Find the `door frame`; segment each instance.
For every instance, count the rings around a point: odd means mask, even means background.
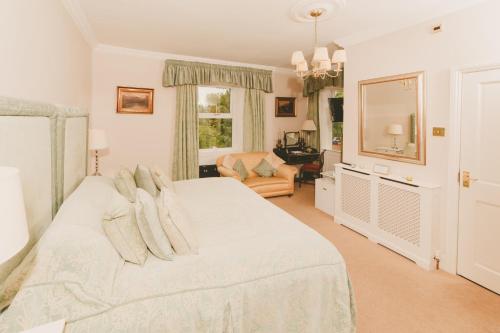
[[[460,68],[452,68],[450,80],[450,106],[449,129],[449,142],[448,175],[446,191],[447,195],[446,206],[447,215],[446,224],[446,255],[443,259],[443,269],[453,274],[457,274],[458,257],[459,212],[460,186],[460,163],[461,141],[461,121],[462,105],[461,101],[463,76],[470,73],[479,72],[490,70],[496,70],[500,69],[500,64],[495,64],[491,65]]]

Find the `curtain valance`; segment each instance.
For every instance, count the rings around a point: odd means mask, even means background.
[[[221,65],[204,63],[173,60],[166,60],[163,76],[163,87],[169,87],[187,85],[208,85],[225,84],[250,89],[254,89],[263,91],[269,93],[273,93],[272,76],[272,71],[243,67]]]
[[[317,92],[326,87],[332,86],[334,87],[343,88],[344,84],[344,77],[343,72],[340,72],[339,76],[334,78],[326,77],[325,79],[310,77],[304,80],[303,97],[307,97]],[[335,72],[331,72],[332,76]]]

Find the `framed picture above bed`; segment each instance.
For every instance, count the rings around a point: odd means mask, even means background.
[[[296,117],[295,108],[295,97],[276,97],[275,100],[275,116],[278,117]]]
[[[123,87],[119,86],[117,89],[117,113],[132,114],[153,114],[153,107],[154,89],[146,88]]]

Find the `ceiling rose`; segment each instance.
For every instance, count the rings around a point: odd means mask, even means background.
[[[298,22],[311,22],[315,20],[315,17],[311,16],[311,12],[315,10],[322,10],[322,16],[317,18],[318,21],[323,21],[328,19],[339,9],[343,8],[346,5],[345,0],[301,0],[294,5],[291,10],[291,15],[292,19]]]

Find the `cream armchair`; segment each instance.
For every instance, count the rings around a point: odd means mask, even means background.
[[[252,170],[260,163],[260,161],[270,153],[266,152],[253,152],[251,153],[237,153],[231,154],[236,160],[241,159],[249,174],[248,178],[243,183],[264,197],[269,197],[285,195],[293,196],[294,188],[295,176],[297,173],[297,169],[291,166],[283,164],[279,167],[275,176],[271,177],[261,177]],[[226,154],[218,158],[216,162],[217,168],[222,177],[232,177],[238,180],[241,180],[237,172],[222,165]]]

